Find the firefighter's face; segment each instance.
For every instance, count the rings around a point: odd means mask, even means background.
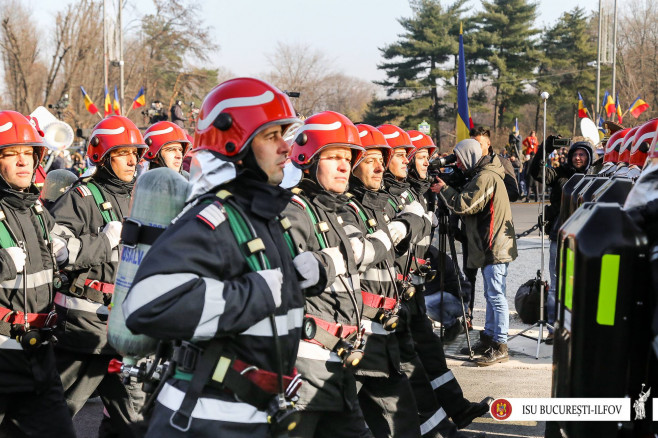
[[[290,151],[290,147],[286,141],[282,137],[282,125],[276,125],[265,129],[254,137],[251,146],[257,163],[262,171],[266,173],[268,179],[268,183],[275,186],[280,184],[283,178],[283,169]]]
[[[398,148],[393,150],[393,155],[389,163],[389,171],[398,179],[403,179],[407,177],[408,170],[406,166],[410,163],[407,157],[407,152],[405,148]]]
[[[415,162],[416,170],[421,179],[426,179],[429,165],[429,151],[426,149],[422,149],[415,153]]]
[[[353,171],[354,175],[363,182],[366,188],[370,190],[379,190],[381,187],[383,177],[383,173],[385,169],[384,164],[384,159],[381,150],[375,149],[371,149],[366,152],[365,157],[357,167]]]
[[[34,155],[33,148],[29,146],[14,146],[0,149],[0,174],[10,187],[16,190],[26,190],[31,184],[32,178],[34,171]]]
[[[183,155],[183,147],[181,143],[169,143],[162,147],[160,151],[160,154],[165,165],[176,172],[180,172],[180,169],[182,165]]]
[[[113,171],[119,179],[125,182],[129,182],[134,179],[139,155],[137,147],[124,147],[116,149],[110,151],[110,163]]]
[[[318,183],[327,191],[340,194],[344,193],[348,184],[351,167],[352,152],[350,148],[344,147],[331,147],[321,152],[319,158],[316,175]]]

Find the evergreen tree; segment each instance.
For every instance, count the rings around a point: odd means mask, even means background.
[[[509,112],[505,113],[507,109],[518,107],[531,101],[533,97],[529,92],[527,85],[534,79],[536,69],[538,65],[540,53],[537,48],[536,35],[540,32],[533,27],[536,16],[537,3],[531,3],[527,0],[493,0],[483,2],[484,11],[477,17],[478,25],[482,32],[481,37],[486,45],[483,52],[483,58],[489,65],[489,76],[495,91],[493,128],[503,125],[508,126],[512,124],[514,116]]]

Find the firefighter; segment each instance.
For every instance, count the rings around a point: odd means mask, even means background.
[[[157,240],[142,262],[123,305],[127,326],[134,332],[176,342],[170,373],[166,375],[153,410],[147,436],[242,437],[278,436],[281,431],[295,425],[291,400],[301,382],[294,368],[302,326],[304,298],[297,279],[295,249],[288,241],[289,221],[281,214],[293,195],[278,186],[283,177],[283,168],[290,148],[283,138],[287,131],[300,124],[286,94],[266,82],[249,78],[235,78],[213,88],[203,101],[196,130],[188,206]],[[300,254],[305,266],[315,258],[306,259]]]
[[[346,230],[343,216],[349,213],[345,210],[348,198],[344,194],[347,188],[351,169],[363,153],[356,127],[343,115],[329,111],[310,116],[296,134],[290,157],[294,165],[304,171],[304,177],[294,191],[295,195],[286,210],[286,215],[291,217],[293,241],[311,261],[320,261],[319,268],[314,262],[305,271],[305,278],[320,279],[315,288],[306,290],[306,320],[303,340],[300,345],[296,366],[303,376],[304,381],[297,404],[302,413],[301,423],[290,435],[297,437],[361,437],[370,436],[358,403],[354,371],[363,357],[363,333],[361,327],[361,310],[363,305],[359,280],[359,265],[367,265],[368,260],[382,259],[391,243],[386,233],[378,233],[366,242],[361,242],[355,234],[352,242]]]
[[[136,383],[124,385],[119,375],[107,373],[109,361],[117,357],[117,353],[107,342],[108,305],[111,301],[120,252],[121,221],[128,213],[137,164],[147,148],[140,132],[131,120],[122,116],[111,116],[101,121],[92,129],[86,155],[97,168],[92,176],[81,179],[52,205],[51,212],[62,229],[69,253],[66,275],[69,281],[64,283],[55,296],[55,302],[59,322],[56,332],[59,341],[56,350],[57,362],[70,412],[74,415],[80,410],[94,391],[98,392],[112,421],[112,429],[125,436],[132,436],[130,425],[142,420],[139,412],[144,396]]]
[[[43,139],[25,116],[13,111],[0,111],[0,118],[0,364],[2,383],[0,393],[0,435],[40,437],[50,436],[75,437],[74,429],[65,401],[61,382],[56,367],[51,333],[57,319],[53,307],[53,273],[59,264],[67,263],[68,253],[64,241],[53,235],[58,229],[50,214],[43,208],[39,200],[39,193],[33,183],[35,170],[45,153]]]
[[[150,149],[145,153],[144,159],[149,162],[149,168],[167,167],[187,177],[190,175],[182,169],[183,160],[191,145],[186,133],[183,129],[176,124],[168,121],[160,121],[150,126],[144,133],[144,140]]]

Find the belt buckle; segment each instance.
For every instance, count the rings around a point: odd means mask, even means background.
[[[193,344],[187,342],[182,344],[179,348],[179,354],[176,363],[177,369],[185,373],[192,373],[195,369],[198,357],[200,356],[203,350],[199,347]]]

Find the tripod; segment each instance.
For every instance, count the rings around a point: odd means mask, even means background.
[[[540,300],[539,319],[536,323],[517,334],[508,338],[508,342],[517,337],[521,336],[538,341],[535,358],[539,359],[539,351],[541,342],[544,342],[543,335],[544,326],[553,329],[553,326],[549,325],[545,319],[545,312],[544,308],[546,288],[546,283],[543,279],[545,262],[544,258],[545,246],[545,229],[546,223],[544,217],[545,208],[546,180],[546,114],[547,100],[550,95],[546,92],[542,92],[541,96],[543,100],[543,133],[542,168],[542,191],[540,201],[540,213],[538,219],[541,241],[541,269],[537,271],[537,279],[540,284]],[[540,328],[537,338],[524,334],[536,327]]]

